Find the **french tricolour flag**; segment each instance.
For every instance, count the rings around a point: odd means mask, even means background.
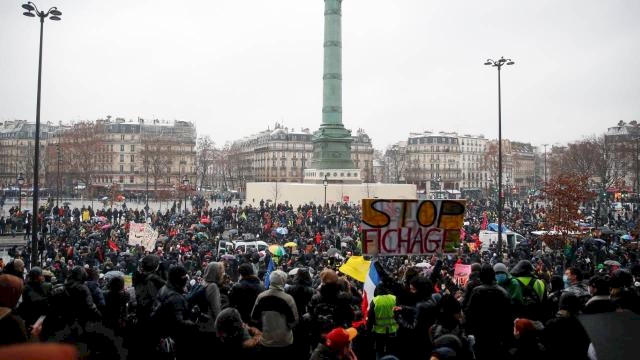
[[[363,317],[365,324],[367,318],[369,305],[373,299],[376,287],[380,284],[380,278],[377,272],[373,262],[372,262],[369,268],[369,271],[365,280],[364,285],[364,291],[363,295],[362,306]]]

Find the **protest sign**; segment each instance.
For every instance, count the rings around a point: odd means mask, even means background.
[[[471,270],[471,265],[460,264],[456,264],[455,266],[454,273],[454,280],[459,287],[464,287],[468,281]]]
[[[151,251],[155,248],[155,244],[158,237],[158,232],[152,228],[150,224],[145,224],[145,228],[143,234],[142,242],[141,244],[144,248],[146,250]]]
[[[144,223],[130,223],[128,245],[135,246],[142,246],[146,250],[152,251],[155,247],[155,244],[158,237],[158,232],[152,228],[150,224]]]
[[[465,200],[424,200],[362,199],[362,235],[363,253],[371,255],[424,255],[445,252],[456,252],[460,244],[460,231],[463,225],[465,206]]]
[[[147,223],[133,223],[133,222],[129,224],[129,232],[128,245],[135,246],[142,245],[142,241],[144,237],[144,233]]]

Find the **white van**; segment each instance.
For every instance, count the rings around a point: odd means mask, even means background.
[[[236,251],[241,250],[242,253],[247,253],[250,249],[254,249],[259,252],[260,251],[267,251],[269,246],[266,242],[262,241],[237,241],[235,242],[234,243],[234,247]]]
[[[491,243],[492,244],[496,244],[498,240],[498,233],[494,231],[484,230],[479,231],[479,239],[482,243],[481,251],[487,251]],[[525,237],[518,233],[511,231],[502,232],[502,239],[504,244],[509,248],[515,249],[515,248],[520,242],[525,241]]]
[[[234,248],[234,243],[230,241],[220,240],[218,244],[218,254],[226,253],[227,254],[233,254],[234,252],[235,246]]]

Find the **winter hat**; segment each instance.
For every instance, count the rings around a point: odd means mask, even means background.
[[[501,263],[496,263],[493,268],[494,272],[497,273],[503,273],[507,274],[509,273],[507,268],[505,264]]]
[[[11,359],[34,360],[38,359],[65,360],[74,360],[79,359],[78,352],[74,346],[69,344],[41,343],[24,343],[0,348],[0,359]]]
[[[531,331],[542,330],[543,328],[542,324],[540,322],[527,319],[523,318],[517,318],[514,322],[514,327],[517,332],[521,334],[525,332],[526,331]]]
[[[481,264],[479,263],[475,263],[471,264],[471,272],[474,273],[479,273],[481,269]]]
[[[330,269],[324,269],[320,274],[320,279],[323,285],[324,284],[328,284],[337,282],[338,278],[338,277],[335,271]]]
[[[356,328],[350,328],[346,329],[339,327],[330,331],[326,336],[326,340],[325,344],[334,351],[338,351],[348,346],[351,342],[358,334]]]
[[[238,269],[239,273],[242,277],[248,277],[254,275],[254,270],[252,265],[247,263],[244,263],[240,265]]]
[[[142,270],[148,272],[152,272],[154,271],[159,267],[160,261],[159,257],[155,255],[151,254],[143,257],[141,261],[141,266]]]
[[[580,300],[574,293],[564,292],[561,296],[559,300],[559,309],[568,311],[572,314],[576,314],[581,309],[582,305]]]
[[[0,275],[0,307],[6,307],[11,308],[15,307],[22,293],[23,287],[23,283],[22,279],[16,276],[8,274]]]
[[[28,274],[28,277],[32,279],[43,275],[43,272],[41,268],[36,266],[31,268]]]
[[[456,353],[453,349],[445,347],[441,347],[436,349],[432,351],[431,356],[437,358],[435,359],[442,360],[455,359],[457,354]]]
[[[276,288],[282,290],[283,290],[286,283],[287,278],[287,274],[284,272],[280,270],[276,270],[271,273],[269,277],[270,282],[269,284],[269,288]]]

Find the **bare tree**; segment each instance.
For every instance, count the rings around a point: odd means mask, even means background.
[[[157,194],[158,190],[158,184],[162,179],[166,179],[171,170],[172,161],[174,157],[172,147],[180,145],[175,142],[161,139],[155,136],[146,135],[141,138],[141,147],[142,149],[140,153],[143,166],[146,174],[152,181],[154,194]]]
[[[484,155],[481,161],[481,169],[487,173],[491,179],[497,183],[498,175],[498,168],[499,162],[498,141],[489,141],[486,145]],[[504,169],[504,162],[503,164],[503,171]],[[503,155],[503,161],[504,159],[504,153]]]
[[[623,181],[625,175],[628,169],[628,156],[624,153],[629,150],[608,142],[604,136],[599,137],[592,137],[569,145],[555,161],[558,163],[553,166],[561,170],[563,174],[570,174],[576,176],[586,175],[590,178],[597,189],[600,195],[605,194],[609,188]],[[597,217],[601,216],[601,196],[599,196],[598,201]]]
[[[230,150],[231,145],[227,143],[224,147],[216,152],[216,156],[214,158],[214,167],[219,184],[222,189],[226,190],[230,189],[231,183],[232,173],[232,169],[231,148]]]
[[[199,179],[200,187],[205,187],[212,184],[208,183],[210,169],[214,163],[216,150],[215,144],[209,135],[201,137],[197,140],[196,157],[197,171],[197,175]]]
[[[90,191],[92,183],[92,177],[97,169],[98,156],[103,153],[99,150],[103,144],[104,129],[103,125],[92,121],[83,121],[72,125],[71,127],[63,132],[60,141],[60,145],[61,151],[64,155],[62,163],[67,173],[85,186],[85,191]]]
[[[618,148],[613,144],[608,144],[603,136],[589,138],[579,142],[569,144],[558,159],[557,167],[562,169],[564,174],[587,175],[600,185],[600,187],[604,190],[620,181],[624,176],[627,170],[626,157],[624,153],[625,149]]]
[[[392,183],[400,183],[402,179],[406,176],[405,172],[406,168],[406,150],[397,145],[393,145],[385,151],[385,156],[389,181]]]

